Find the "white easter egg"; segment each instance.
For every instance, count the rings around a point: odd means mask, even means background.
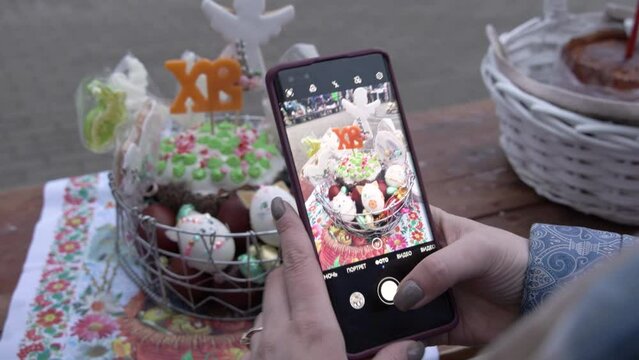
[[[255,194],[251,202],[250,211],[250,221],[252,229],[256,232],[260,232],[276,230],[276,226],[271,213],[271,203],[274,198],[279,197],[284,201],[288,203],[297,211],[296,201],[288,191],[277,186],[262,186]],[[279,247],[280,241],[278,234],[273,234],[269,235],[263,235],[259,236],[261,240],[270,245]]]
[[[331,201],[331,205],[332,209],[336,211],[344,222],[351,222],[355,217],[357,212],[355,203],[351,197],[340,191]]]
[[[233,238],[219,235],[229,235],[230,231],[223,223],[208,214],[202,214],[192,210],[187,214],[179,218],[176,227],[183,231],[179,233],[172,231],[166,231],[167,236],[173,240],[178,242],[181,254],[190,258],[187,263],[190,267],[212,273],[222,270],[228,265],[219,263],[221,261],[232,261],[235,255],[235,243]]]
[[[372,214],[376,214],[382,211],[384,207],[384,196],[380,189],[377,182],[372,182],[364,185],[361,192],[361,198],[362,204],[365,209]]]
[[[397,165],[392,165],[387,168],[385,175],[385,181],[388,186],[395,187],[402,187],[406,185],[407,180],[406,173],[406,169],[404,165],[396,164]]]

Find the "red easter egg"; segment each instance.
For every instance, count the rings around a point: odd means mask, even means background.
[[[340,186],[336,185],[333,185],[329,188],[328,195],[329,200],[331,200],[340,193],[341,189]]]
[[[361,203],[361,195],[357,187],[353,187],[351,190],[350,196],[353,201],[357,203]]]
[[[250,222],[250,216],[249,209],[244,204],[237,194],[234,192],[229,195],[229,197],[220,204],[217,216],[217,219],[228,226],[229,230],[233,233],[242,233],[247,232],[251,229]],[[246,237],[238,237],[234,238],[236,250],[236,253],[246,253]]]
[[[154,218],[157,223],[168,226],[175,226],[176,222],[176,215],[172,210],[165,206],[157,203],[149,205],[142,211],[142,214]],[[178,244],[167,237],[165,230],[156,227],[156,238],[158,247],[163,250],[175,253],[179,253],[179,249]],[[145,230],[140,226],[137,233],[144,239],[147,240],[147,235]]]
[[[248,288],[248,283],[236,282],[226,279],[223,275],[219,274],[212,276],[211,287],[214,289],[209,293],[221,300],[241,310],[247,310],[261,304],[263,290],[255,290],[256,287],[261,287],[264,285],[253,283],[251,284],[251,288]],[[238,267],[234,266],[228,271],[229,275],[236,277],[243,277]],[[215,289],[226,290],[232,290],[228,292],[216,292]],[[220,304],[217,306],[224,306]]]
[[[385,181],[383,180],[377,180],[379,188],[379,189],[386,198],[387,185]]]
[[[200,271],[196,269],[189,267],[187,263],[178,257],[170,259],[168,267],[169,272],[164,273],[164,277],[167,284],[183,297],[190,302],[191,300],[196,304],[205,299],[208,294],[204,290],[193,289],[190,285],[194,285],[208,287],[210,282],[210,276],[206,273],[202,272],[201,274],[197,275]],[[188,276],[191,278],[187,279],[179,278],[173,275],[181,276]]]

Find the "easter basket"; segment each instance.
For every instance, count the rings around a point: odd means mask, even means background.
[[[261,311],[262,295],[266,276],[280,261],[277,255],[268,259],[262,259],[258,253],[255,258],[248,257],[244,260],[220,261],[214,259],[216,240],[228,240],[242,244],[247,249],[260,247],[258,236],[273,236],[277,231],[233,233],[218,234],[214,233],[194,233],[159,223],[155,218],[143,214],[138,206],[133,206],[114,184],[113,176],[110,176],[110,186],[116,203],[117,229],[116,252],[121,266],[127,274],[144,292],[150,299],[161,305],[185,314],[212,320],[240,321],[252,319]],[[183,238],[190,237],[202,242],[208,255],[207,259],[191,257],[178,252],[167,251],[158,246],[158,235],[159,231],[172,232],[178,242]],[[251,269],[248,276],[240,269]],[[251,271],[257,267],[261,271]]]
[[[330,200],[327,195],[329,191],[330,182],[322,182],[319,187],[318,200],[329,217],[336,225],[344,229],[353,235],[365,238],[370,238],[389,233],[398,223],[401,219],[403,209],[411,202],[412,196],[412,191],[415,180],[415,175],[411,173],[406,176],[407,181],[404,190],[404,194],[400,197],[398,201],[383,208],[379,211],[379,215],[374,216],[369,223],[363,223],[359,221],[358,214],[345,214],[352,215],[353,220],[346,220],[344,214],[333,208]]]
[[[483,80],[495,103],[497,115],[500,121],[500,144],[514,170],[522,180],[542,196],[580,211],[624,224],[639,225],[639,127],[628,125],[636,123],[635,103],[626,102],[623,109],[599,98],[587,98],[573,92],[537,82],[528,76],[549,63],[557,61],[557,53],[573,34],[561,32],[571,26],[581,32],[588,31],[587,26],[601,22],[604,17],[602,13],[570,14],[565,13],[565,1],[545,1],[546,17],[530,20],[511,31],[497,36],[490,27],[487,32],[492,44],[480,65]],[[608,108],[617,112],[600,113]]]

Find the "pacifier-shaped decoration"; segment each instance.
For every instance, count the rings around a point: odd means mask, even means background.
[[[240,111],[243,103],[242,88],[239,84],[241,73],[240,65],[236,60],[228,58],[222,58],[215,60],[200,58],[195,61],[191,69],[187,72],[187,60],[169,60],[165,62],[165,67],[173,74],[180,84],[179,91],[170,108],[172,114],[182,114],[187,112],[187,101],[191,101],[191,112]],[[201,92],[196,83],[197,79],[204,74],[207,81],[206,93]]]
[[[126,121],[127,117],[127,110],[125,104],[126,96],[124,92],[116,90],[101,80],[97,79],[92,79],[88,83],[82,82],[77,92],[76,98],[77,108],[81,129],[81,138],[85,147],[89,150],[96,153],[105,153],[112,149],[115,143],[116,133],[117,127]],[[87,107],[90,109],[85,113]]]
[[[186,204],[181,207],[178,213],[176,226],[181,232],[171,230],[166,232],[166,236],[172,240],[178,242],[181,254],[190,258],[187,263],[190,267],[211,273],[223,270],[228,264],[219,263],[233,260],[235,253],[235,243],[232,237],[224,236],[231,234],[226,226],[217,219],[208,214],[198,213],[191,204]]]
[[[374,148],[378,155],[378,158],[386,165],[405,163],[406,159],[406,146],[403,139],[402,131],[396,130],[392,120],[388,118],[384,118],[380,122],[377,129],[377,133],[375,137]]]

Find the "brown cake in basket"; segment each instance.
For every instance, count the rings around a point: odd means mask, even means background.
[[[628,38],[623,30],[612,29],[599,31],[582,37],[574,38],[565,45],[562,51],[562,58],[575,75],[582,83],[607,87],[625,91],[639,88],[639,56],[635,53],[631,59],[625,60],[626,43]]]

